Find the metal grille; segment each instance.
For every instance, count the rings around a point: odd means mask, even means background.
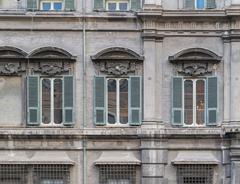
[[[101,167],[100,165],[99,179],[99,183],[102,184],[136,184],[136,166],[132,165],[102,165]]]
[[[179,165],[177,169],[178,183],[179,184],[213,184],[213,176],[214,170],[213,165],[208,165],[204,164],[200,165],[192,165],[188,164],[190,165]]]
[[[25,165],[11,165],[5,164],[7,165],[0,165],[0,183],[3,184],[25,184],[27,180],[27,170]]]
[[[46,165],[48,164],[40,165],[25,165],[4,164],[0,165],[0,184],[70,184],[70,166],[66,165]]]

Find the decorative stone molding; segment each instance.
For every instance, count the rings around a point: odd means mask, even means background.
[[[39,63],[38,68],[33,68],[34,72],[39,72],[39,73],[47,75],[52,76],[65,73],[65,72],[69,72],[71,68],[64,63]]]
[[[188,49],[180,52],[173,56],[170,56],[169,59],[170,62],[176,65],[176,69],[178,73],[183,75],[190,76],[199,76],[209,74],[211,74],[216,67],[216,64],[220,62],[222,58],[218,56],[214,53],[208,50],[200,48],[194,48],[192,49]]]
[[[117,77],[130,74],[134,74],[138,69],[139,64],[142,63],[142,62],[144,58],[136,53],[128,49],[116,47],[112,48],[106,49],[93,56],[91,56],[92,61],[98,66],[98,70],[103,73],[110,75],[117,76]]]
[[[25,72],[26,70],[21,67],[23,66],[18,63],[1,63],[0,66],[0,75],[17,75],[21,73],[21,72]]]

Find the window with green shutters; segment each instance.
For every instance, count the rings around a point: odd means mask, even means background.
[[[141,7],[142,0],[94,0],[94,9],[97,10],[117,11],[127,11],[131,10],[136,11],[142,8]]]
[[[218,84],[217,77],[213,76],[214,77],[199,77],[195,78],[187,77],[173,77],[172,96],[172,121],[173,125],[188,126],[198,126],[217,125],[218,99]]]
[[[39,11],[37,10],[44,11],[74,11],[75,3],[75,1],[73,0],[27,0],[27,9],[30,11]]]
[[[200,9],[198,10],[205,9],[212,9],[216,8],[216,4],[215,0],[185,0],[184,3],[185,10],[186,9]]]
[[[112,126],[118,125],[122,126],[127,125],[141,125],[141,91],[142,91],[141,86],[141,76],[132,76],[119,78],[115,78],[100,76],[96,76],[94,82],[94,119],[96,125],[114,125]]]
[[[73,87],[73,76],[69,75],[64,76],[56,76],[52,77],[38,76],[28,76],[27,79],[28,97],[27,95],[28,105],[28,112],[27,110],[28,118],[28,125],[54,126],[73,125],[74,121],[73,117],[74,117],[73,105],[74,99],[73,101],[74,94]]]

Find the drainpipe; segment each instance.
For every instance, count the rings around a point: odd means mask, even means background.
[[[87,92],[86,85],[86,78],[87,80],[86,73],[86,16],[86,0],[82,0],[82,30],[83,28],[82,34],[82,38],[83,42],[82,47],[82,52],[83,72],[83,108],[83,128],[84,130],[87,126],[87,113],[86,115],[87,109],[86,96]],[[87,184],[87,145],[87,140],[84,134],[82,143],[83,149],[83,184]]]

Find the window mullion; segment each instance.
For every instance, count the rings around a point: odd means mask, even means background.
[[[193,80],[193,123],[194,127],[196,124],[196,81],[198,80]]]
[[[117,97],[116,100],[117,98],[117,124],[120,124],[120,117],[119,119],[120,114],[120,110],[119,106],[120,102],[120,95],[119,97],[120,94],[119,89],[120,91],[119,85],[119,81],[121,80],[117,79],[116,81],[117,83],[116,88],[117,86],[117,91],[116,89],[117,93],[116,92]]]
[[[54,124],[54,79],[51,79],[51,109],[50,113],[51,111],[51,117],[50,115],[51,119],[51,124]]]

